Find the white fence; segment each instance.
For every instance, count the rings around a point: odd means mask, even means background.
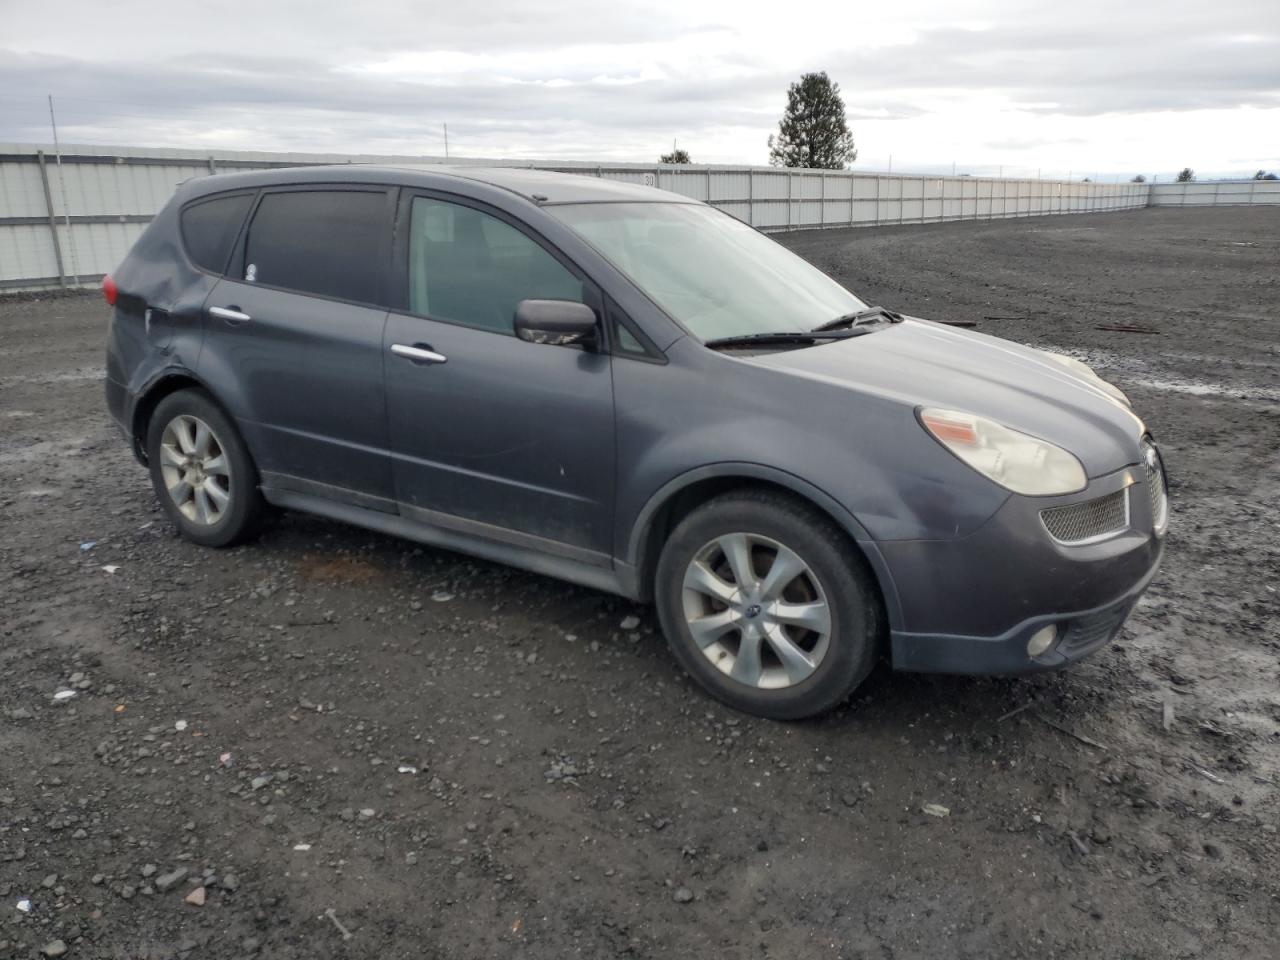
[[[217,173],[316,163],[443,163],[442,158],[297,154],[63,146],[60,161],[49,147],[0,144],[0,291],[65,287],[95,283],[120,262],[145,225],[184,179]],[[1105,184],[1053,180],[895,175],[762,167],[607,164],[466,159],[447,161],[453,165],[525,166],[652,185],[707,202],[765,231],[1018,217],[1132,209],[1148,205],[1149,184]]]
[[[1186,206],[1264,204],[1280,204],[1280,180],[1251,180],[1198,182],[1155,184],[1151,186],[1149,204],[1153,206]]]

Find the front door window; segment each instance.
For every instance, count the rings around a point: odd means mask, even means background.
[[[517,303],[524,299],[557,299],[583,302],[583,284],[536,241],[502,220],[471,207],[423,197],[412,200],[409,245],[409,311],[415,314],[494,332],[513,334],[512,321]]]

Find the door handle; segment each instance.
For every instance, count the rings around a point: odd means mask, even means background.
[[[241,311],[234,307],[210,307],[208,313],[213,317],[224,320],[231,323],[245,323],[252,319],[250,315]]]
[[[427,345],[392,344],[391,353],[418,363],[435,364],[441,364],[447,362],[447,357],[433,350]]]

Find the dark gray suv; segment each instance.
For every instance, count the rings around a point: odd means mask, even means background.
[[[884,654],[897,669],[976,673],[1030,671],[1061,666],[1109,642],[1157,569],[1168,512],[1160,454],[1122,393],[1075,360],[872,307],[778,244],[713,207],[647,187],[521,169],[338,167],[218,175],[182,184],[103,289],[114,310],[108,349],[107,405],[151,475],[157,495],[186,538],[215,547],[251,536],[268,505],[303,510],[654,603],[675,657],[715,696],[750,713],[789,719],[824,711],[848,696]]]

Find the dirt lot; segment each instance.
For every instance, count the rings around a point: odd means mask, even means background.
[[[784,241],[876,302],[1078,355],[1123,386],[1166,449],[1175,511],[1164,568],[1116,644],[1068,673],[1021,680],[875,674],[854,703],[821,721],[786,725],[738,716],[704,697],[674,667],[649,611],[587,590],[301,516],[283,516],[258,544],[221,553],[179,542],[103,410],[101,368],[106,307],[95,297],[0,302],[0,957],[101,957],[684,958],[1275,957],[1280,901],[1280,210],[1176,210],[791,235]],[[1115,322],[1148,326],[1155,334],[1099,332]]]

